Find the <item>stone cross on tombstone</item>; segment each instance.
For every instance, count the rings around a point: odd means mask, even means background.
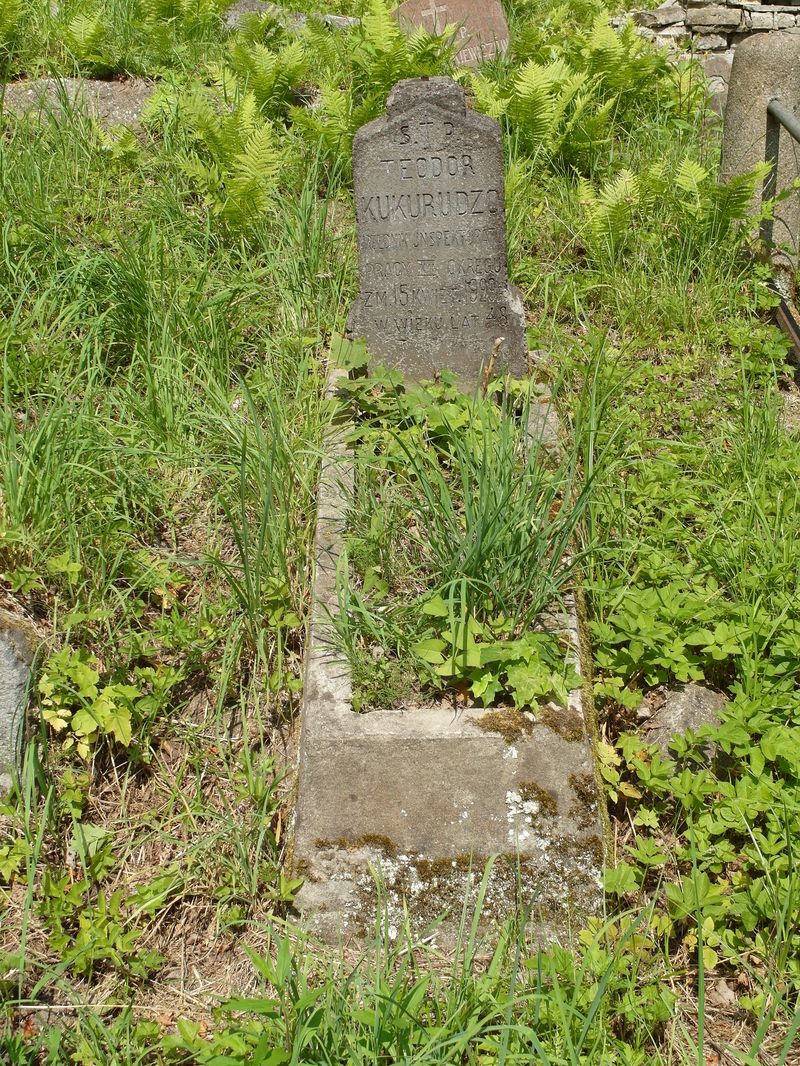
[[[459,66],[476,66],[482,61],[492,59],[506,51],[509,44],[509,29],[500,0],[445,0],[442,4],[435,0],[406,0],[392,14],[404,30],[413,31],[422,25],[429,33],[442,34],[447,25],[459,26],[455,36],[459,47],[454,59]]]
[[[429,378],[442,369],[452,369],[464,387],[472,389],[490,360],[495,370],[526,374],[527,350],[522,300],[507,278],[503,152],[500,128],[496,120],[466,110],[464,91],[449,78],[406,79],[397,84],[388,98],[386,115],[360,128],[353,144],[353,168],[356,209],[360,291],[348,321],[349,336],[365,338],[371,356],[381,364],[400,369],[408,378]]]
[[[447,14],[448,8],[444,5],[436,5],[434,0],[429,0],[430,6],[429,8],[420,12],[422,19],[431,19],[431,32],[435,34],[440,34],[447,24]],[[442,14],[443,18],[440,22],[439,16]]]

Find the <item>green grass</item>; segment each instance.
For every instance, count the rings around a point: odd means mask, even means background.
[[[405,674],[407,691],[448,689],[471,695],[485,706],[510,697],[518,709],[529,708],[550,695],[565,703],[569,684],[578,684],[555,634],[542,631],[543,612],[559,613],[581,563],[574,539],[591,494],[591,480],[580,477],[578,456],[546,435],[555,431],[546,403],[523,382],[507,395],[499,383],[491,396],[464,396],[448,381],[404,388],[389,374],[384,382],[372,376],[348,384],[355,488],[348,514],[347,555],[352,564],[340,583],[336,629],[356,673],[355,705],[376,705],[387,698],[386,682]],[[391,681],[392,703],[408,696],[403,687]]]
[[[704,86],[694,67],[675,68],[630,33],[615,39],[594,3],[515,2],[511,52],[478,73],[457,72],[478,107],[500,118],[506,140],[510,272],[525,294],[531,345],[548,353],[539,364],[575,445],[546,492],[582,480],[591,490],[555,535],[582,537],[576,579],[588,595],[602,733],[601,755],[618,863],[608,876],[607,916],[561,947],[538,951],[525,932],[523,901],[487,949],[465,914],[462,952],[445,959],[429,945],[374,939],[351,961],[297,939],[289,910],[297,884],[282,865],[288,830],[292,733],[300,699],[317,469],[335,411],[323,395],[332,336],[341,330],[356,287],[349,149],[355,129],[379,112],[398,77],[452,71],[449,49],[424,36],[409,44],[377,8],[361,28],[341,35],[312,26],[296,39],[266,19],[227,35],[216,5],[5,4],[0,15],[0,63],[7,76],[139,73],[160,83],[139,136],[104,130],[73,110],[58,120],[4,116],[0,152],[0,600],[38,628],[42,642],[30,704],[33,733],[20,788],[0,804],[0,1049],[11,1063],[414,1062],[685,1063],[703,1061],[704,1048],[734,1046],[739,1061],[792,1063],[798,1036],[800,886],[793,854],[800,824],[797,436],[781,423],[785,345],[768,320],[772,298],[742,222],[753,181],[715,185],[720,130],[706,121]],[[491,433],[459,434],[443,391],[433,404],[409,393],[373,440],[359,530],[362,576],[378,560],[396,586],[439,591],[443,603],[473,605],[484,567],[502,577],[503,611],[523,623],[561,579],[534,571],[519,534],[529,513],[529,469],[519,463],[518,422],[491,410]],[[639,722],[652,692],[690,678],[714,685],[730,696],[721,728],[679,742],[669,762],[641,741]],[[399,447],[406,477],[392,495],[373,459]],[[391,693],[399,678],[383,676],[362,637],[364,678]],[[421,532],[416,544],[394,533],[411,509]],[[416,446],[421,438],[447,441],[447,463]],[[443,634],[406,633],[401,649]]]

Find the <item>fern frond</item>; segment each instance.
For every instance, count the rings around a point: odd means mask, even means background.
[[[243,145],[247,143],[250,138],[262,124],[257,100],[253,92],[248,92],[242,99],[233,115],[238,141]]]
[[[477,110],[494,118],[498,119],[505,114],[508,106],[508,99],[501,95],[496,81],[478,73],[471,73],[469,80],[475,99]]]
[[[756,190],[760,188],[769,171],[769,164],[762,162],[750,173],[736,176],[723,183],[709,185],[708,194],[715,216],[715,223],[719,232],[726,232],[734,222],[743,221],[749,216]]]
[[[220,200],[222,192],[223,180],[222,175],[218,167],[212,163],[205,162],[195,153],[182,153],[176,156],[176,161],[178,168],[196,187],[204,199],[212,204]]]
[[[361,21],[361,25],[366,43],[371,47],[382,53],[388,53],[394,51],[398,45],[403,42],[403,35],[398,24],[391,15],[388,6],[380,0],[370,0],[368,8]]]
[[[15,35],[21,22],[22,14],[22,7],[21,0],[0,0],[0,51],[5,47],[10,46],[12,39]]]
[[[188,132],[198,141],[204,144],[213,158],[223,164],[229,160],[240,147],[240,142],[232,136],[228,125],[203,91],[198,90],[181,99],[179,114]]]
[[[682,190],[698,197],[700,187],[708,176],[708,172],[695,161],[685,156],[681,162],[674,176],[675,185]]]
[[[284,113],[308,68],[308,58],[303,44],[299,41],[293,41],[277,53],[261,43],[250,44],[237,40],[230,48],[230,61],[232,69],[240,80],[242,88],[253,93],[262,111],[274,117]]]
[[[315,66],[324,80],[327,73],[334,72],[339,76],[346,65],[342,53],[343,42],[341,35],[332,32],[324,25],[311,20],[305,24],[300,40],[303,46],[305,55],[312,58]]]
[[[150,24],[159,21],[166,21],[176,18],[180,13],[180,0],[139,0],[138,6],[140,19],[145,24]]]
[[[246,143],[243,151],[236,157],[235,164],[237,172],[244,177],[257,181],[267,190],[274,184],[280,169],[281,154],[275,145],[271,128],[266,124],[252,132]]]
[[[139,121],[143,127],[161,130],[172,120],[176,117],[179,111],[181,94],[177,88],[163,81],[155,89],[140,111]]]
[[[70,20],[65,29],[65,42],[76,59],[80,61],[93,58],[98,52],[105,30],[105,24],[100,14],[95,13],[79,13]]]
[[[586,39],[586,44],[589,57],[589,70],[593,73],[606,73],[615,70],[624,54],[625,48],[623,41],[620,36],[610,25],[608,11],[601,11],[595,18]]]
[[[599,192],[595,191],[588,181],[580,180],[578,190],[586,224],[584,232],[587,246],[598,256],[606,256],[615,260],[631,235],[632,212],[639,202],[639,180],[632,172],[623,169],[603,185]]]
[[[227,188],[228,196],[222,212],[225,217],[238,223],[255,222],[267,207],[280,167],[280,154],[275,148],[271,128],[265,125],[255,131],[248,140],[243,152],[238,155]]]
[[[528,150],[535,153],[541,149],[551,150],[554,145],[554,134],[567,109],[585,82],[586,76],[572,69],[561,59],[544,66],[530,59],[520,70],[513,84],[507,111],[509,116],[523,135]]]

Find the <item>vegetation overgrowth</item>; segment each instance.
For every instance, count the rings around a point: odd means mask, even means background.
[[[590,484],[579,477],[579,458],[544,436],[549,408],[528,384],[509,391],[507,383],[497,382],[491,396],[462,394],[447,371],[439,381],[405,386],[396,372],[377,369],[366,377],[352,379],[338,389],[346,397],[354,473],[354,490],[348,515],[345,545],[348,565],[340,568],[335,629],[352,666],[355,709],[407,705],[445,692],[464,706],[510,701],[517,710],[534,709],[549,697],[566,706],[569,690],[581,684],[567,652],[569,641],[558,618],[580,557],[576,555],[575,536],[590,495]],[[363,343],[346,342],[338,353],[351,363]]]
[[[797,436],[783,418],[786,346],[768,318],[773,299],[744,217],[757,176],[717,185],[719,133],[697,65],[671,62],[627,29],[617,35],[597,0],[517,0],[509,5],[511,50],[476,71],[454,70],[449,42],[421,33],[403,38],[380,3],[298,4],[297,9],[364,15],[359,26],[338,33],[311,19],[300,31],[254,14],[230,32],[218,0],[4,0],[0,5],[0,69],[4,77],[144,75],[157,83],[137,133],[102,127],[62,101],[61,116],[3,114],[0,141],[0,340],[2,351],[0,558],[2,605],[34,626],[42,640],[30,702],[34,729],[21,782],[0,805],[0,975],[3,1061],[22,1063],[477,1062],[622,1063],[710,1061],[729,1050],[739,1062],[797,1062],[800,884],[793,852],[800,822]],[[298,941],[289,911],[297,883],[283,871],[291,726],[298,707],[317,468],[334,412],[323,391],[332,335],[341,330],[355,287],[350,147],[354,131],[379,112],[400,76],[454,74],[479,108],[501,121],[506,145],[510,273],[525,295],[530,341],[575,443],[575,458],[589,491],[580,517],[581,581],[588,596],[603,737],[599,751],[613,817],[615,864],[608,874],[608,912],[563,947],[537,951],[525,935],[526,890],[489,956],[479,955],[469,914],[456,963],[417,942],[388,945],[380,927],[357,967]],[[643,740],[639,727],[668,684],[701,680],[729,696],[721,726],[684,738],[667,758]]]

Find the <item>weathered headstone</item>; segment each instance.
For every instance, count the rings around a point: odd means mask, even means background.
[[[448,25],[457,26],[455,38],[459,48],[454,61],[460,66],[477,66],[483,61],[492,59],[506,51],[509,43],[509,30],[504,11],[500,0],[489,0],[479,3],[474,0],[407,0],[394,11],[394,16],[403,28],[412,29],[422,27],[431,33],[442,34]]]
[[[726,110],[720,176],[724,180],[752,171],[764,159],[767,122],[767,103],[777,97],[785,107],[795,112],[800,108],[800,36],[792,32],[774,32],[747,38],[738,45],[734,58]],[[778,249],[773,254],[773,263],[780,272],[791,273],[797,268],[800,244],[800,197],[796,192],[775,206],[773,240]],[[800,175],[800,147],[784,129],[780,131],[777,188],[779,192],[789,188]],[[761,188],[756,191],[752,206],[754,212],[760,209]]]
[[[453,369],[464,384],[471,387],[490,360],[496,370],[525,374],[527,351],[522,300],[507,278],[503,154],[500,126],[492,118],[467,111],[463,90],[450,79],[436,77],[401,80],[389,96],[386,115],[367,124],[356,133],[353,150],[360,290],[347,325],[351,336],[365,338],[371,355],[379,362],[399,369],[410,378],[430,377],[440,369]]]
[[[0,609],[0,794],[9,790],[14,772],[19,769],[24,720],[25,702],[34,652],[31,636],[12,616]]]

